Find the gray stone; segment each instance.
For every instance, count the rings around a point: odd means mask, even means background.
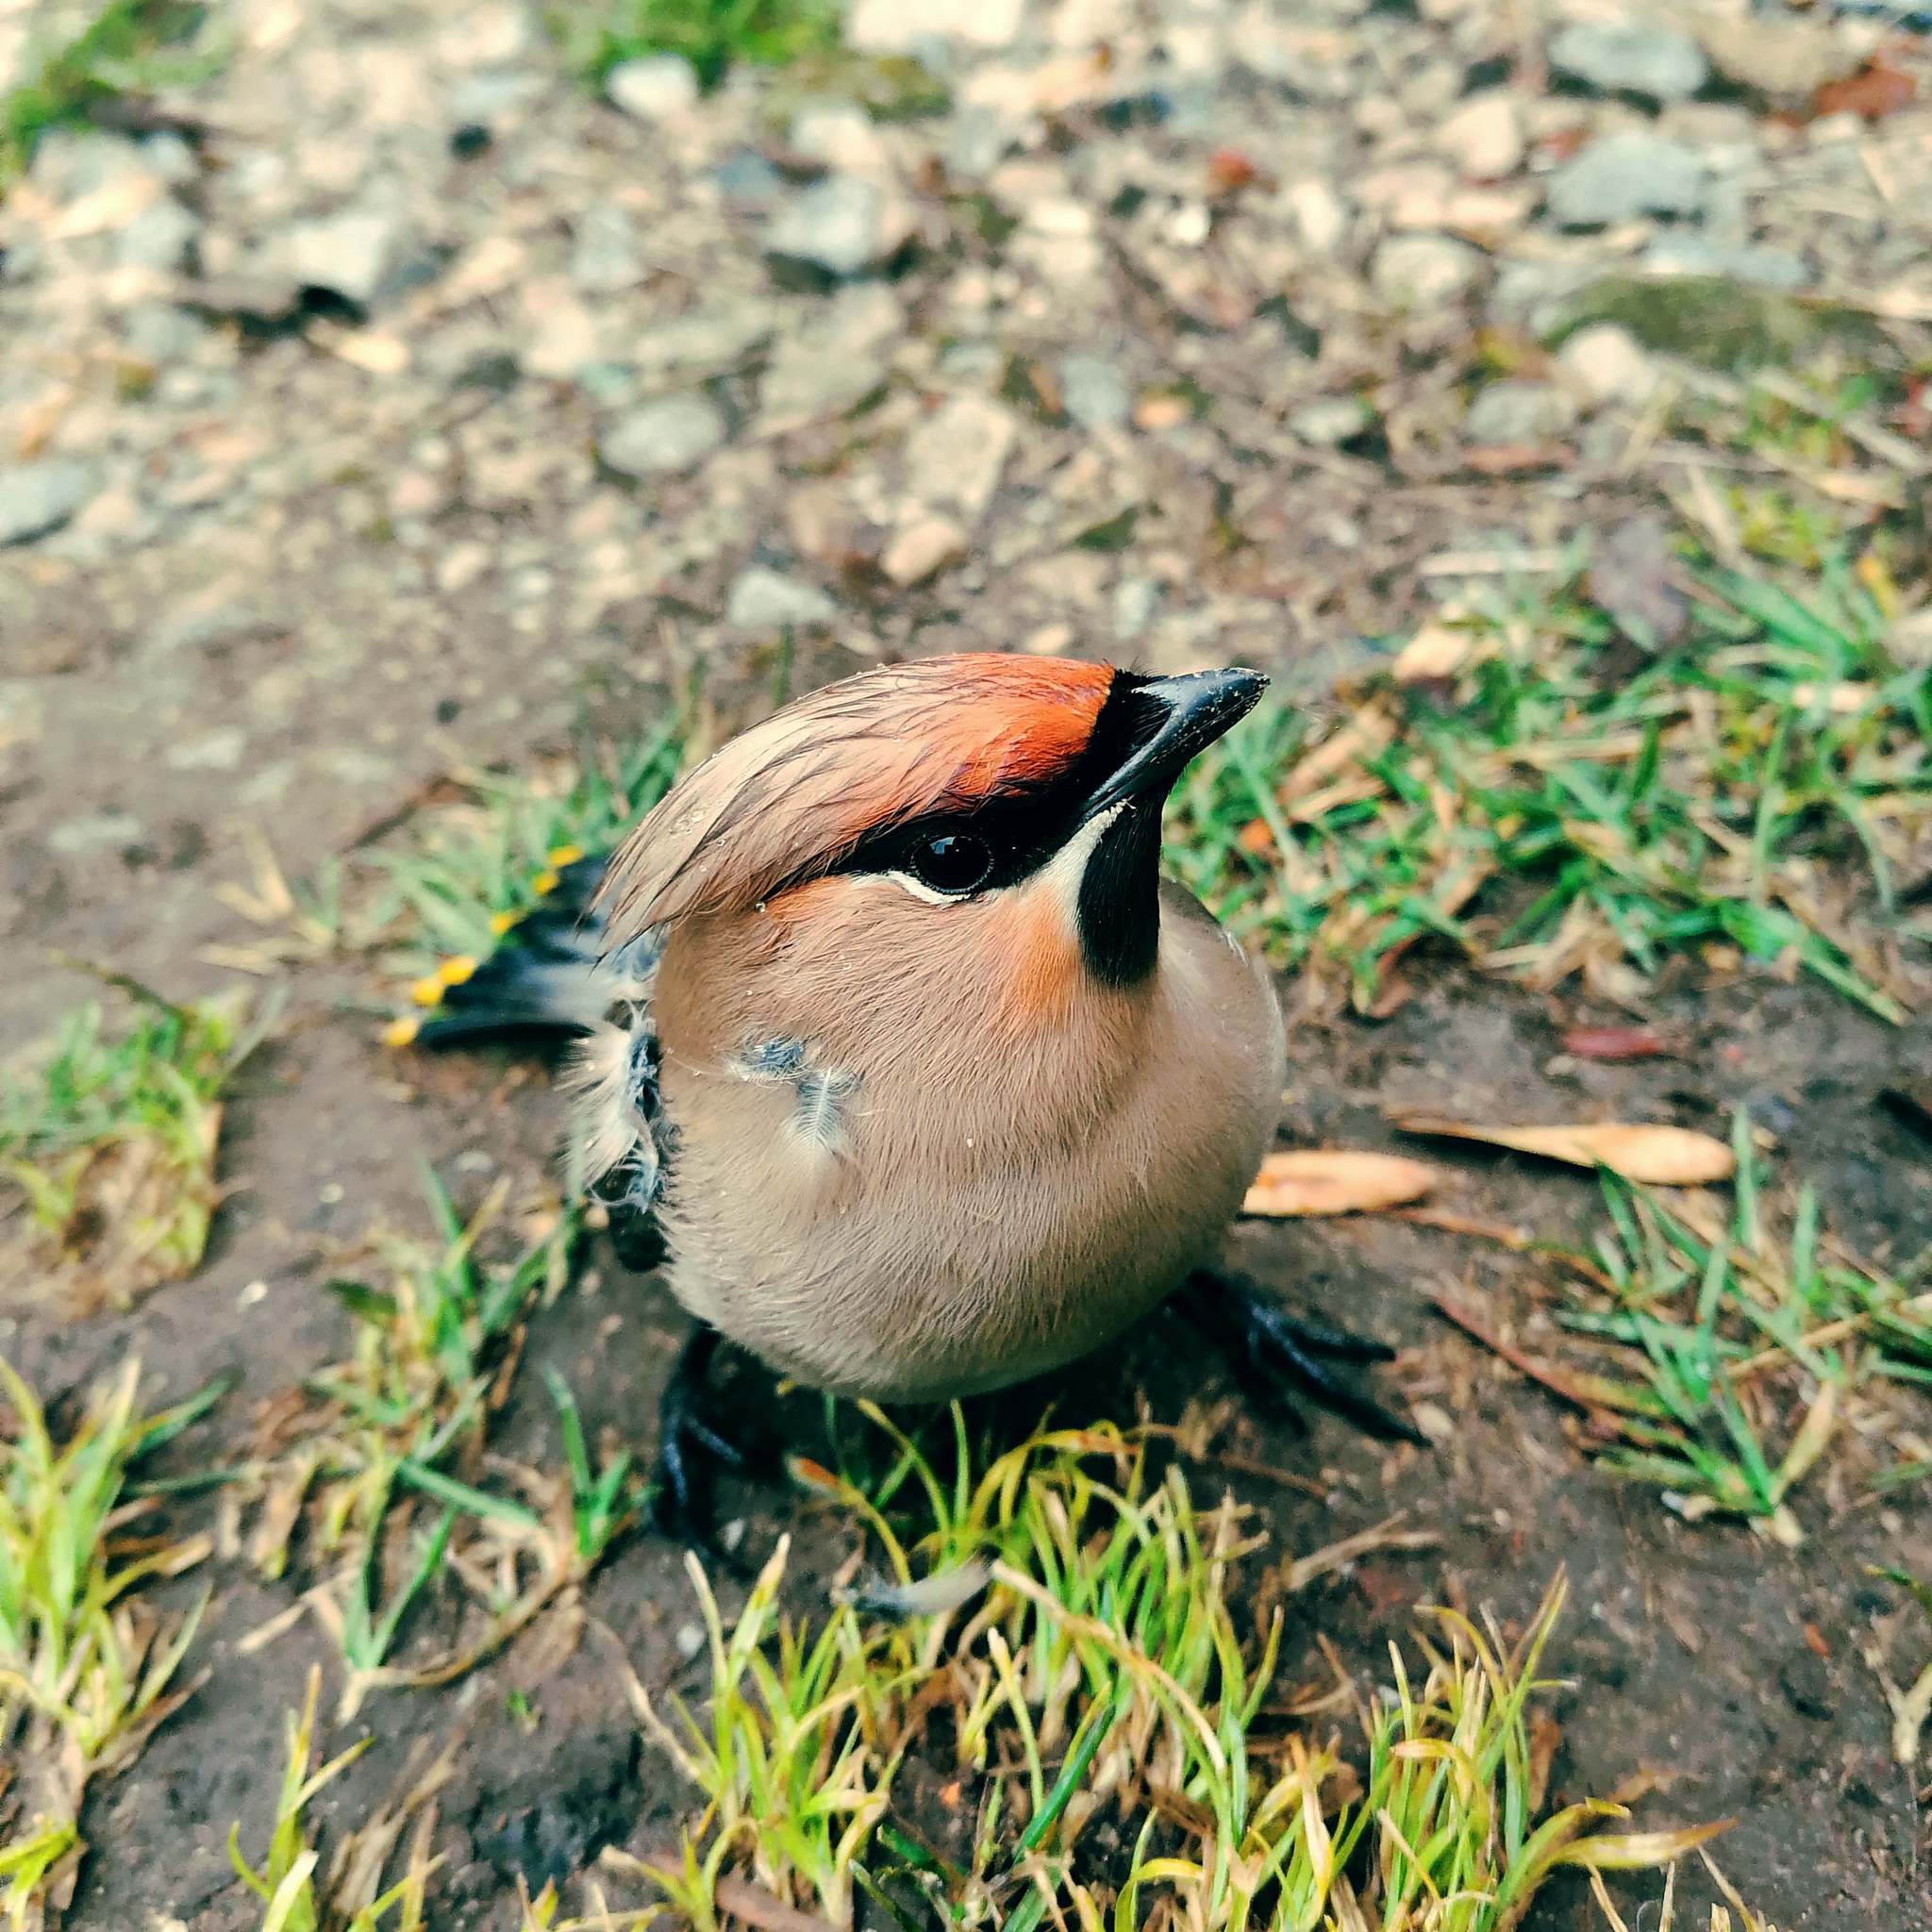
[[[125,811],[108,811],[81,814],[52,825],[45,834],[48,848],[60,856],[76,857],[107,847],[128,845],[140,838],[143,828],[140,820]]]
[[[885,177],[891,167],[889,152],[879,129],[862,108],[847,102],[819,101],[808,104],[792,120],[789,143],[791,152],[835,171],[843,171],[874,178]]]
[[[1601,92],[1629,94],[1663,104],[1694,96],[1708,76],[1708,67],[1704,52],[1690,35],[1667,26],[1614,22],[1584,22],[1567,27],[1550,43],[1549,58],[1554,71]]]
[[[999,390],[1005,380],[1008,360],[1007,353],[998,342],[974,338],[950,342],[941,353],[935,374],[937,385],[951,391],[978,391],[991,393]]]
[[[1393,308],[1418,310],[1456,300],[1469,291],[1481,273],[1484,258],[1475,248],[1451,238],[1426,234],[1395,236],[1382,242],[1371,265],[1371,281],[1376,294]]]
[[[181,188],[199,181],[203,167],[193,146],[180,133],[164,129],[145,136],[139,141],[140,163],[143,171],[173,187]]]
[[[675,55],[665,54],[626,60],[612,68],[605,79],[606,96],[625,114],[642,122],[655,123],[685,112],[696,104],[700,92],[697,76],[690,62]]]
[[[990,398],[971,394],[954,397],[918,425],[906,441],[906,493],[930,507],[956,507],[969,522],[978,520],[991,504],[1016,435],[1015,422],[1008,409]]]
[[[189,267],[202,228],[201,220],[173,196],[163,196],[136,216],[122,230],[115,243],[117,260],[123,265],[153,269],[164,274],[179,273]]]
[[[1320,447],[1337,447],[1368,431],[1375,422],[1374,412],[1362,399],[1354,396],[1332,396],[1317,398],[1290,409],[1286,420],[1288,428],[1304,442]]]
[[[1656,390],[1659,374],[1648,354],[1628,331],[1613,324],[1597,324],[1578,330],[1565,341],[1557,356],[1557,367],[1570,385],[1593,406],[1620,404],[1629,407],[1641,406]]]
[[[1024,0],[855,0],[844,22],[845,38],[852,46],[872,53],[905,53],[914,51],[926,42],[953,40],[982,47],[1005,46],[1018,34],[1024,12]]]
[[[763,380],[758,426],[760,434],[772,434],[844,414],[887,379],[886,347],[903,325],[903,309],[891,291],[874,283],[840,290],[808,322],[780,333]]]
[[[128,312],[124,326],[124,343],[131,357],[156,366],[174,362],[191,354],[201,339],[202,329],[192,315],[164,302],[143,303]]]
[[[766,208],[776,206],[786,193],[784,178],[773,165],[755,151],[741,149],[726,157],[713,171],[712,178],[726,199],[740,208]]]
[[[0,470],[0,547],[27,541],[61,527],[91,501],[100,489],[100,475],[92,464],[75,458],[49,458]]]
[[[1830,22],[1816,17],[1774,19],[1756,9],[1732,19],[1715,15],[1699,19],[1698,31],[1706,52],[1721,73],[1740,86],[1778,99],[1805,100],[1824,83],[1846,77],[1861,64],[1861,42],[1854,37],[1840,34]]]
[[[1644,253],[1643,266],[1661,274],[1718,276],[1756,288],[1790,293],[1808,287],[1814,276],[1803,259],[1790,251],[1761,244],[1722,244],[1694,234],[1673,234],[1659,236]]]
[[[1347,234],[1348,213],[1328,182],[1312,176],[1296,181],[1285,191],[1285,199],[1300,239],[1311,253],[1326,256],[1335,252]]]
[[[241,728],[231,726],[215,729],[197,738],[179,741],[170,745],[163,754],[163,761],[170,769],[177,771],[234,771],[241,764],[247,746],[246,736]]]
[[[572,277],[579,287],[600,293],[634,287],[643,274],[634,225],[627,211],[616,204],[602,201],[585,208],[576,222],[571,266]]]
[[[1087,354],[1071,354],[1062,358],[1059,375],[1064,411],[1074,422],[1091,432],[1117,427],[1128,421],[1132,401],[1131,390],[1115,367],[1108,361]]]
[[[1525,144],[1521,113],[1515,101],[1504,92],[1480,93],[1461,104],[1435,131],[1435,146],[1452,159],[1466,177],[1480,180],[1495,180],[1512,174],[1524,159]]]
[[[609,427],[599,440],[598,453],[605,465],[618,474],[637,479],[689,471],[724,441],[726,426],[715,407],[700,393],[663,396],[633,409]]]
[[[925,581],[964,556],[968,546],[967,534],[958,525],[944,517],[931,516],[919,519],[894,536],[880,557],[880,569],[891,581],[905,588]]]
[[[979,180],[991,173],[1005,158],[1024,125],[1018,116],[989,105],[974,104],[961,108],[953,117],[945,136],[944,161],[949,178],[959,181]]]
[[[1463,425],[1466,441],[1483,447],[1533,445],[1547,442],[1564,434],[1574,425],[1576,410],[1571,399],[1561,390],[1546,383],[1507,378],[1490,384],[1476,395],[1470,407]]]
[[[297,224],[289,233],[287,248],[290,270],[301,284],[335,293],[358,308],[367,308],[394,266],[401,242],[401,225],[392,215],[368,210],[346,210],[328,217]]]
[[[882,265],[897,252],[912,232],[910,208],[873,181],[849,175],[831,175],[805,189],[775,219],[766,238],[767,253],[783,260],[802,262],[836,277],[857,276]]]
[[[1131,642],[1141,637],[1154,618],[1161,598],[1160,587],[1154,579],[1137,575],[1122,577],[1116,588],[1113,602],[1113,618],[1115,636],[1121,642]]]
[[[625,348],[628,361],[642,373],[662,377],[676,374],[689,377],[714,374],[733,367],[777,328],[784,316],[764,302],[738,297],[720,303],[700,306],[629,339]]]
[[[152,176],[156,172],[147,162],[141,144],[130,137],[100,130],[55,127],[46,130],[36,144],[29,179],[36,190],[58,205],[76,201],[113,183],[132,177]]]
[[[741,629],[762,632],[786,628],[823,625],[836,620],[837,607],[824,591],[765,567],[754,566],[741,573],[733,582],[728,594],[726,615],[728,624]]]
[[[525,70],[491,69],[464,76],[452,91],[449,103],[452,121],[458,125],[473,124],[488,126],[512,113],[542,92],[546,80],[542,73]]]
[[[1551,178],[1547,198],[1548,213],[1560,226],[1591,229],[1646,215],[1689,219],[1702,214],[1709,191],[1709,174],[1702,158],[1688,146],[1634,129],[1598,138],[1559,169]]]

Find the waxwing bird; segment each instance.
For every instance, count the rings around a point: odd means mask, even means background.
[[[1254,707],[1267,680],[1242,668],[1158,678],[1084,662],[981,655],[878,668],[807,695],[729,742],[674,788],[610,858],[566,873],[543,913],[443,1001],[421,1033],[431,1043],[525,1024],[577,1031],[583,1161],[627,1255],[642,1264],[664,1250],[667,1285],[700,1324],[663,1401],[661,1509],[671,1519],[691,1512],[700,1455],[730,1456],[728,1440],[704,1417],[703,1381],[721,1337],[812,1388],[888,1401],[946,1399],[1007,1386],[1085,1356],[1185,1287],[1188,1308],[1254,1382],[1297,1385],[1377,1434],[1413,1438],[1413,1430],[1337,1380],[1318,1357],[1386,1358],[1380,1345],[1293,1319],[1248,1282],[1213,1272],[1223,1239],[1273,1138],[1286,1060],[1273,983],[1195,900],[1159,874],[1161,807],[1185,765]]]

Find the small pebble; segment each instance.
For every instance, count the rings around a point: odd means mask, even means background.
[[[25,542],[58,529],[70,521],[98,492],[102,479],[94,464],[76,458],[48,458],[0,470],[0,547]]]
[[[1558,370],[1589,404],[1599,407],[1614,404],[1639,406],[1655,391],[1659,375],[1650,356],[1628,331],[1613,324],[1598,324],[1578,330],[1564,341],[1557,356]]]
[[[1613,22],[1580,22],[1562,30],[1549,45],[1550,66],[1558,74],[1603,92],[1630,94],[1659,103],[1686,100],[1696,93],[1709,75],[1705,54],[1690,35],[1668,26]]]
[[[1593,228],[1646,215],[1689,219],[1703,212],[1710,188],[1708,171],[1700,154],[1677,142],[1636,129],[1599,137],[1557,171],[1550,180],[1547,196],[1548,214],[1560,227]]]
[[[726,426],[715,407],[702,394],[689,393],[658,398],[625,414],[607,429],[598,441],[598,456],[608,468],[635,480],[690,471],[724,442]]]
[[[700,92],[697,76],[690,62],[675,55],[664,54],[623,61],[611,69],[605,80],[605,93],[614,106],[632,119],[654,124],[688,110],[696,104]]]
[[[967,532],[948,518],[934,516],[921,519],[895,535],[880,558],[880,569],[894,583],[906,588],[925,581],[965,555],[968,543]]]
[[[1505,93],[1493,92],[1471,97],[1436,129],[1435,143],[1470,180],[1497,180],[1514,173],[1524,160],[1525,149],[1521,118],[1516,103]]]
[[[1393,308],[1413,311],[1455,301],[1472,289],[1481,273],[1484,259],[1480,252],[1468,244],[1447,237],[1421,234],[1396,236],[1381,243],[1371,265],[1371,281],[1377,294]]]
[[[727,599],[726,621],[737,629],[763,632],[827,625],[837,618],[837,606],[823,590],[765,567],[755,566],[741,573],[732,583]]]

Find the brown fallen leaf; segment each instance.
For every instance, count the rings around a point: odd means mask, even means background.
[[[1261,176],[1261,171],[1242,150],[1224,145],[1214,150],[1208,159],[1207,172],[1210,193],[1220,196],[1231,194],[1255,184]]]
[[[1447,625],[1435,620],[1425,623],[1401,650],[1390,667],[1391,678],[1401,685],[1450,677],[1467,661],[1481,641],[1474,632],[1453,628]]]
[[[1487,476],[1504,476],[1560,467],[1567,451],[1556,444],[1512,443],[1474,447],[1464,453],[1465,465],[1474,473]]]
[[[1415,1201],[1429,1191],[1439,1176],[1437,1171],[1424,1163],[1400,1157],[1359,1150],[1323,1149],[1282,1152],[1268,1155],[1243,1203],[1243,1214],[1276,1218],[1373,1211]]]
[[[1858,73],[1844,79],[1822,84],[1812,97],[1812,113],[1817,119],[1848,112],[1874,122],[1911,104],[1917,94],[1913,77],[1875,58]]]
[[[1649,1028],[1607,1026],[1571,1028],[1562,1035],[1563,1051],[1578,1058],[1609,1061],[1621,1061],[1659,1056],[1670,1051],[1664,1037]]]
[[[1605,1167],[1627,1179],[1641,1183],[1690,1186],[1730,1178],[1735,1171],[1735,1156],[1722,1141],[1694,1131],[1663,1124],[1599,1124],[1510,1126],[1463,1123],[1422,1112],[1404,1112],[1390,1117],[1401,1131],[1424,1136],[1460,1139],[1510,1149],[1582,1167]]]

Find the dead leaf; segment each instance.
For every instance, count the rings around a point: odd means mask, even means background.
[[[309,341],[344,361],[372,375],[391,377],[407,372],[412,357],[408,344],[397,336],[371,329],[350,330],[317,323],[309,330]]]
[[[1439,1176],[1436,1171],[1424,1163],[1400,1157],[1359,1150],[1329,1149],[1281,1152],[1268,1155],[1243,1203],[1243,1214],[1276,1218],[1373,1211],[1415,1201],[1429,1191]]]
[[[1689,623],[1689,602],[1670,580],[1674,563],[1666,524],[1657,513],[1646,512],[1622,521],[1598,541],[1585,582],[1590,595],[1637,644],[1651,649],[1676,642],[1684,634]]]
[[[1154,430],[1174,427],[1188,420],[1192,411],[1184,397],[1164,391],[1157,391],[1145,395],[1137,402],[1133,411],[1133,421],[1139,428]]]
[[[1566,454],[1561,445],[1513,443],[1472,448],[1465,452],[1464,459],[1468,468],[1476,474],[1487,476],[1504,476],[1559,467]]]
[[[1373,757],[1391,742],[1396,732],[1393,721],[1379,706],[1370,705],[1299,760],[1277,789],[1277,796],[1284,805],[1306,797],[1359,761]]]
[[[1916,96],[1916,85],[1911,76],[1875,58],[1858,73],[1844,79],[1822,84],[1812,96],[1812,112],[1819,119],[1846,111],[1874,122],[1910,105]]]
[[[1260,172],[1251,158],[1240,150],[1229,146],[1223,146],[1213,151],[1208,158],[1207,170],[1210,193],[1224,195],[1236,192],[1256,183]]]
[[[1670,1050],[1663,1037],[1650,1028],[1607,1026],[1571,1028],[1562,1035],[1563,1051],[1576,1058],[1603,1061],[1623,1061],[1661,1056]]]
[[[1478,641],[1473,632],[1454,629],[1441,622],[1427,622],[1403,648],[1390,669],[1395,682],[1405,684],[1449,677],[1463,665]]]
[[[47,232],[52,240],[66,242],[123,228],[162,195],[162,184],[152,176],[138,174],[116,177],[70,203],[48,224]]]
[[[1419,1111],[1391,1115],[1392,1124],[1405,1133],[1477,1141],[1583,1167],[1603,1166],[1627,1179],[1647,1184],[1690,1186],[1727,1179],[1735,1173],[1735,1158],[1725,1144],[1702,1133],[1663,1124],[1605,1123],[1511,1126],[1462,1123]]]

